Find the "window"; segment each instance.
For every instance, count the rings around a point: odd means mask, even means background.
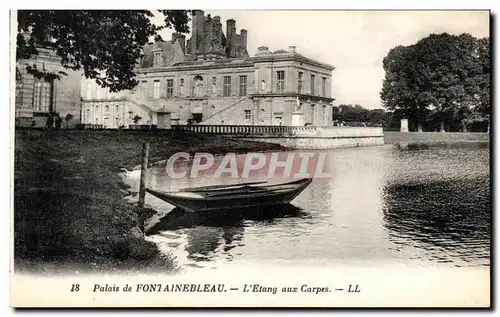
[[[35,112],[51,112],[52,110],[53,85],[53,81],[49,82],[44,80],[40,80],[35,82],[34,90],[33,95],[33,108]]]
[[[311,84],[310,93],[311,95],[315,95],[315,75],[311,75]]]
[[[155,80],[154,82],[153,91],[153,98],[155,99],[159,99],[160,93],[160,82],[159,80]]]
[[[275,112],[273,115],[273,120],[272,124],[278,126],[279,126],[283,125],[283,112]]]
[[[87,109],[86,112],[86,116],[85,120],[89,122],[83,122],[86,123],[91,123],[90,110],[91,109]]]
[[[303,72],[298,72],[298,92],[299,94],[302,93],[303,79]]]
[[[283,71],[277,71],[277,92],[280,93],[284,92],[285,86],[285,72]]]
[[[314,104],[311,104],[311,123],[314,127],[316,119],[315,106]]]
[[[216,77],[213,77],[212,80],[212,94],[215,95],[216,93]]]
[[[101,89],[100,87],[96,87],[96,99],[101,99]]]
[[[261,83],[261,90],[264,91],[265,91],[266,87],[266,83],[265,80],[262,80]]]
[[[173,97],[173,79],[167,79],[167,95],[166,97],[170,99],[171,98]]]
[[[246,96],[247,94],[247,76],[240,76],[240,83],[239,96]]]
[[[205,94],[206,96],[205,90],[203,77],[199,75],[198,75],[193,78],[193,90],[192,95],[196,97],[203,97]]]
[[[180,95],[183,95],[184,93],[184,79],[180,79]]]
[[[107,104],[105,107],[105,112],[108,113],[109,113],[110,108],[109,107]]]
[[[323,126],[327,126],[328,124],[328,118],[326,114],[327,114],[326,110],[326,106],[324,104],[322,107],[322,124]]]
[[[147,81],[143,81],[141,82],[140,91],[140,97],[143,101],[144,100],[146,99],[147,85]]]
[[[223,83],[224,83],[223,96],[224,97],[229,97],[231,94],[231,77],[229,76],[224,76]]]
[[[89,82],[87,82],[86,87],[86,99],[91,99],[91,83]]]
[[[326,97],[326,79],[324,76],[322,79],[322,96]]]
[[[244,110],[245,116],[245,120],[251,120],[252,117],[251,110]]]
[[[162,66],[161,59],[161,52],[155,52],[154,55],[154,66]]]

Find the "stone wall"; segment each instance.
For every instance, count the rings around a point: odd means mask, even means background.
[[[490,137],[489,133],[478,133],[448,132],[384,132],[384,140],[386,144],[406,143],[419,142],[449,142],[472,141],[488,141]]]
[[[327,149],[349,147],[355,147],[379,145],[383,145],[384,143],[382,128],[351,127],[304,127],[282,126],[269,126],[261,125],[257,126],[225,125],[189,125],[185,126],[171,127],[179,131],[188,131],[196,133],[219,134],[242,140],[251,140],[261,142],[278,144],[287,147],[301,149]]]
[[[279,144],[283,146],[298,149],[328,149],[352,147],[361,147],[381,145],[385,144],[383,136],[365,137],[362,136],[358,137],[284,137],[286,138],[278,137],[268,137],[246,138],[241,139],[270,143]]]

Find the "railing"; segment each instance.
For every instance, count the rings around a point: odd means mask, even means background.
[[[326,127],[304,126],[276,126],[254,125],[199,125],[172,125],[172,130],[199,133],[215,134],[234,135],[272,136],[291,137],[383,137],[383,133],[382,128],[364,127]]]
[[[276,134],[290,133],[293,127],[283,126],[262,126],[240,125],[172,125],[172,130],[177,131],[186,131],[198,133],[223,134],[265,134],[278,133]]]

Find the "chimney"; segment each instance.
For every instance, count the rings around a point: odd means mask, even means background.
[[[190,50],[191,54],[195,54],[198,48],[198,44],[200,41],[201,36],[203,31],[204,17],[204,12],[201,10],[193,10],[192,15],[192,34],[190,42]]]
[[[226,22],[226,35],[229,40],[235,35],[236,31],[236,27],[235,20],[233,19],[228,19]]]
[[[247,30],[245,29],[241,29],[240,33],[241,39],[241,43],[244,47],[246,50],[247,46]]]
[[[213,40],[213,22],[214,22],[210,15],[210,14],[206,17],[203,34],[206,38],[204,40],[209,43]]]
[[[203,33],[205,20],[204,13],[205,12],[201,10],[197,10],[196,12],[197,16],[197,20],[198,26],[197,25],[198,32],[197,37],[198,35],[198,40],[199,42],[201,38]]]
[[[261,46],[257,48],[257,51],[256,56],[266,55],[270,54],[269,49],[269,48],[265,46]]]
[[[192,15],[192,35],[194,36],[198,34],[199,32],[199,28],[198,30],[199,24],[199,18],[200,18],[199,14],[200,10],[193,10]]]
[[[289,46],[289,52],[294,53],[296,53],[296,46]]]

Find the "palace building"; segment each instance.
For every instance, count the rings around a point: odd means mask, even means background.
[[[63,120],[69,114],[73,118],[63,124],[72,127],[80,122],[80,112],[81,108],[80,99],[80,92],[81,72],[69,70],[62,67],[60,63],[60,59],[49,49],[39,48],[37,56],[30,60],[21,60],[16,62],[16,70],[15,79],[16,83],[15,92],[15,122],[16,126],[35,127],[44,127],[49,115],[59,115]],[[55,80],[47,81],[44,79],[38,79],[28,73],[27,66],[33,67],[33,64],[37,69],[54,73],[62,71],[68,74],[61,80]]]
[[[236,31],[236,22],[231,19],[226,21],[226,33],[223,32],[220,17],[205,16],[203,11],[196,10],[192,18],[192,36],[188,39],[182,34],[174,33],[171,40],[151,43],[144,48],[144,57],[138,62],[136,72],[139,85],[132,91],[110,94],[90,80],[82,82],[82,123],[101,124],[109,128],[139,124],[149,124],[165,127],[176,124],[245,125],[332,126],[332,112],[331,77],[334,67],[302,55],[292,45],[286,50],[271,51],[266,47],[259,47],[255,56],[249,56],[247,49],[248,30]]]

